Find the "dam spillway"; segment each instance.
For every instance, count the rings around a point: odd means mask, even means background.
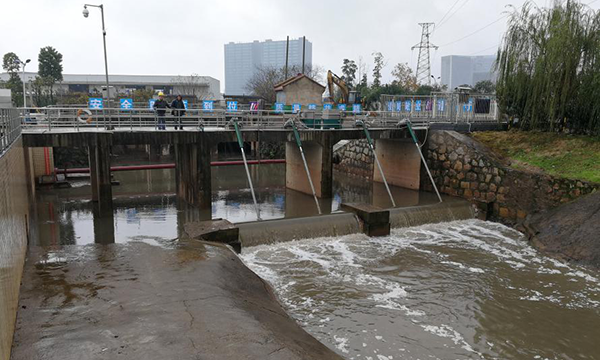
[[[347,359],[554,359],[595,358],[599,349],[596,340],[600,335],[600,271],[569,265],[541,255],[524,241],[523,235],[502,225],[478,220],[464,220],[449,223],[431,224],[392,230],[391,236],[372,238],[358,234],[281,243],[245,248],[241,256],[248,266],[272,285],[287,311],[311,334]]]

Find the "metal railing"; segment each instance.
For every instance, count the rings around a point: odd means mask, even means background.
[[[436,93],[432,95],[415,96],[411,95],[381,95],[381,102],[383,109],[395,116],[409,118],[414,122],[416,119],[425,118],[435,119],[436,122],[467,123],[489,122],[498,120],[498,107],[495,95],[468,94],[458,93]]]
[[[4,153],[21,134],[21,119],[20,114],[18,110],[13,108],[7,109],[0,109],[0,156]]]
[[[244,129],[282,129],[290,119],[298,120],[302,127],[316,129],[341,129],[354,128],[359,120],[366,124],[371,128],[395,128],[401,119],[410,119],[415,127],[427,126],[434,122],[496,122],[496,117],[489,114],[474,116],[468,112],[451,115],[430,110],[406,112],[398,111],[366,111],[355,113],[351,111],[329,110],[305,110],[295,113],[270,110],[250,110],[230,111],[223,109],[206,110],[200,109],[186,109],[184,116],[176,116],[176,112],[170,109],[165,110],[164,114],[148,108],[120,109],[105,109],[97,110],[84,108],[60,107],[20,109],[22,122],[24,131],[46,131],[71,129],[76,131],[112,129],[127,130],[160,130],[163,120],[167,127],[182,126],[189,129],[208,130],[233,130],[232,121],[236,121]],[[418,100],[410,99],[415,106]]]

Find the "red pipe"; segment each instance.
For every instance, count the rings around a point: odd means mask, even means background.
[[[134,165],[122,166],[115,166],[110,168],[112,172],[142,170],[165,169],[171,169],[175,168],[175,164],[171,163],[165,164]],[[77,168],[61,169],[55,168],[55,174],[66,174],[87,173],[91,172],[89,168]],[[285,159],[275,159],[271,160],[252,160],[248,161],[248,165],[271,164],[281,164],[286,162]],[[219,161],[211,162],[211,166],[226,166],[241,165],[245,164],[241,161]]]

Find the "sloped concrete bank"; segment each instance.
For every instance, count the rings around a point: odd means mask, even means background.
[[[532,216],[523,224],[523,231],[528,235],[531,242],[539,249],[548,255],[562,259],[600,268],[600,193],[594,193],[578,200]]]
[[[162,247],[139,243],[31,248],[25,268],[12,356],[13,360],[38,359],[283,359],[342,359],[338,355],[312,337],[287,315],[276,299],[270,286],[245,266],[233,252],[224,247],[188,240]]]

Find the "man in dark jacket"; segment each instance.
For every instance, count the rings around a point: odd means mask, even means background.
[[[161,91],[158,94],[159,99],[155,101],[153,107],[156,112],[158,123],[158,130],[166,130],[165,115],[166,109],[171,107],[170,106],[167,101],[164,100],[164,95]]]
[[[171,103],[171,108],[175,110],[173,110],[173,115],[175,118],[175,130],[177,130],[179,124],[179,129],[183,131],[183,125],[181,117],[185,115],[185,105],[184,103],[181,95],[178,95],[175,100]]]

